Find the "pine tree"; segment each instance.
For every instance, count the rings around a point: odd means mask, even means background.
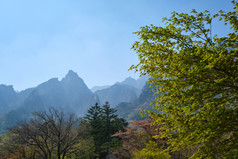
[[[91,131],[91,135],[93,136],[95,144],[95,150],[97,154],[98,154],[100,158],[105,158],[109,151],[113,146],[112,135],[120,130],[123,130],[127,123],[124,119],[119,117],[115,114],[116,110],[117,109],[111,108],[108,102],[106,102],[101,108],[97,103],[89,109],[87,114],[85,118],[88,121],[92,128]]]

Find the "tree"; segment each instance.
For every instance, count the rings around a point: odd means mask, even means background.
[[[95,153],[98,154],[100,153],[101,140],[103,137],[102,120],[101,121],[102,115],[101,117],[102,111],[102,110],[100,106],[99,106],[97,102],[94,106],[90,107],[87,114],[86,115],[85,119],[87,120],[91,127],[90,134],[94,139],[95,149]]]
[[[106,102],[101,108],[97,103],[89,109],[87,114],[85,118],[89,123],[91,126],[91,135],[93,136],[95,145],[95,151],[99,156],[101,158],[105,158],[108,153],[115,143],[113,142],[112,137],[113,134],[120,130],[123,130],[127,123],[123,118],[119,118],[116,114],[115,116],[116,109],[110,108],[110,106],[108,102]]]
[[[5,134],[1,134],[0,137],[0,158],[3,159],[32,159],[36,158],[36,154],[32,148],[27,146],[19,137],[19,136],[10,132],[6,132]]]
[[[166,140],[156,139],[155,136],[160,134],[159,133],[160,125],[152,125],[153,121],[150,119],[147,119],[143,120],[138,120],[140,121],[135,120],[131,122],[129,127],[126,127],[124,132],[120,131],[114,134],[113,136],[115,136],[120,137],[122,141],[122,145],[117,148],[113,153],[117,156],[117,158],[137,158],[141,157],[142,158],[146,158],[144,155],[151,153],[151,156],[147,156],[148,158],[152,158],[154,153],[151,152],[154,151],[159,151],[155,154],[154,158],[158,158],[162,157],[163,151],[162,153],[163,150],[166,146]],[[154,145],[149,145],[152,144]],[[161,155],[160,157],[158,156]]]
[[[57,156],[58,159],[63,159],[76,148],[75,146],[79,140],[80,136],[79,131],[75,128],[77,128],[77,120],[73,114],[69,114],[67,115],[62,111],[57,110],[51,107],[47,112],[37,112],[32,114],[36,117],[30,121],[26,121],[15,127],[11,129],[11,132],[15,134],[20,136],[23,141],[27,144],[35,148],[35,152],[37,152],[40,157],[46,159],[50,159],[54,156]]]
[[[148,141],[150,142],[146,144],[146,147],[139,151],[137,150],[133,152],[133,159],[171,159],[171,157],[168,153],[164,153],[162,148],[158,147],[157,143],[156,143],[153,141]]]
[[[75,145],[76,149],[71,154],[67,155],[67,158],[74,159],[91,159],[96,157],[98,155],[96,154],[95,153],[95,147],[94,143],[93,138],[90,133],[91,129],[91,127],[89,123],[87,121],[83,120],[82,120],[78,128],[79,132],[81,137],[78,143]]]
[[[135,42],[132,47],[137,53],[140,61],[137,65],[132,65],[130,69],[134,69],[143,75],[147,74],[151,77],[150,82],[153,86],[158,87],[153,92],[160,95],[154,103],[156,109],[160,110],[164,113],[158,113],[151,111],[148,112],[150,117],[157,123],[162,124],[160,138],[168,138],[168,150],[177,151],[186,147],[198,147],[197,151],[190,157],[213,158],[223,157],[232,158],[236,158],[238,153],[238,75],[238,17],[238,3],[233,0],[234,10],[226,13],[221,10],[218,14],[212,15],[207,11],[199,13],[194,10],[189,14],[173,12],[170,18],[163,18],[166,23],[165,27],[159,27],[154,25],[141,27],[140,31],[136,32],[140,40]],[[230,26],[230,33],[224,37],[212,36],[212,21],[216,18],[220,18],[219,21],[224,20],[224,24]]]

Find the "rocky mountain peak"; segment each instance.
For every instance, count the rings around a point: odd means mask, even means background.
[[[61,82],[65,84],[76,84],[85,85],[84,81],[79,77],[77,73],[71,70],[70,69],[64,78],[63,78]]]
[[[77,73],[71,70],[69,70],[65,77],[65,79],[78,79],[79,77]]]
[[[15,91],[12,85],[8,85],[0,84],[0,91],[14,92],[15,92]]]
[[[75,92],[75,91],[79,93],[86,93],[91,94],[91,92],[88,88],[86,84],[84,83],[83,79],[80,78],[77,73],[71,70],[69,70],[67,74],[61,81],[62,87],[66,90],[64,91],[73,92],[71,91]]]
[[[124,84],[136,87],[136,80],[135,79],[131,77],[127,77],[124,81],[121,82],[121,84]]]

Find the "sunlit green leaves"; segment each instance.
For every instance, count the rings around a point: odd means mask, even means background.
[[[222,11],[212,16],[209,11],[199,12],[192,10],[191,14],[173,12],[170,18],[164,18],[165,27],[160,27],[152,25],[143,27],[136,33],[140,39],[131,47],[137,52],[140,62],[136,65],[134,65],[130,68],[139,71],[142,75],[147,74],[151,77],[150,81],[152,85],[161,88],[155,90],[155,94],[161,94],[160,97],[156,97],[155,108],[162,110],[164,113],[159,115],[153,112],[149,112],[150,116],[154,119],[156,123],[163,123],[161,130],[161,137],[169,138],[169,150],[175,151],[187,147],[192,147],[197,146],[197,152],[190,157],[200,157],[206,158],[225,157],[229,157],[238,153],[238,136],[236,132],[238,132],[238,60],[237,62],[238,54],[238,17],[237,2],[233,1],[234,6],[234,10],[227,13]],[[230,33],[224,37],[212,36],[212,23],[215,18],[222,20],[231,27]]]

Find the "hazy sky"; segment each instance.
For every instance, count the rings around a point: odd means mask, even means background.
[[[128,69],[132,64],[136,64],[138,60],[135,52],[130,49],[133,43],[138,37],[131,32],[138,31],[141,26],[152,24],[157,25],[163,25],[161,21],[163,17],[168,17],[172,11],[183,12],[189,12],[194,8],[199,11],[208,10],[215,13],[221,9],[227,11],[231,10],[232,6],[229,0],[0,0],[0,84],[13,85],[16,90],[22,90],[26,88],[33,87],[53,77],[58,77],[60,81],[70,69],[78,73],[79,76],[84,79],[89,88],[95,85],[104,85],[111,84],[124,79],[129,76],[137,78],[138,75]],[[214,32],[223,34],[226,31],[222,25],[213,26]]]

